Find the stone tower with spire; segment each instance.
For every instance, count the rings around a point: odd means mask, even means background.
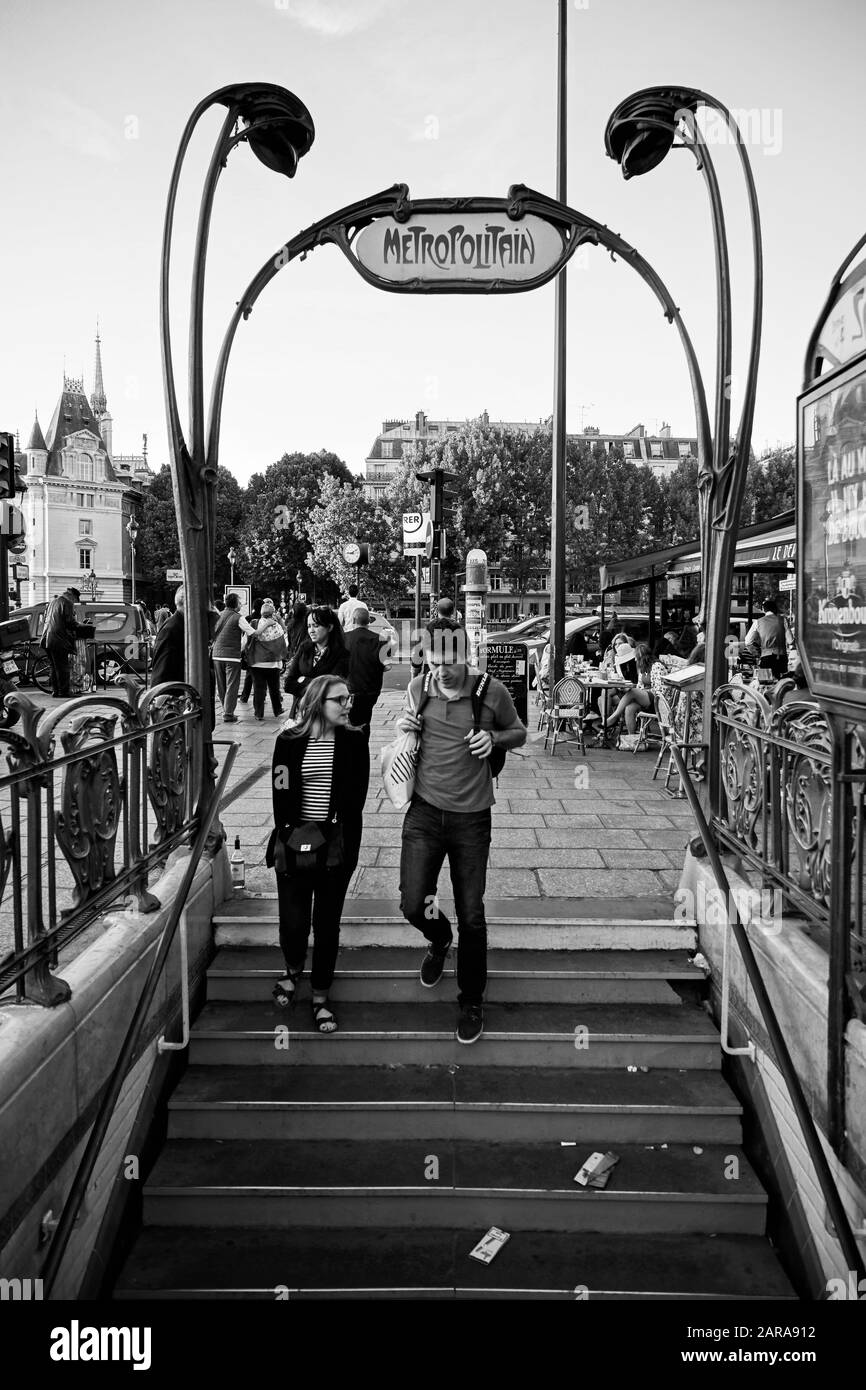
[[[94,389],[90,399],[93,414],[98,426],[107,454],[111,457],[113,452],[112,443],[112,432],[113,422],[107,406],[107,400],[104,388],[101,355],[101,341],[97,322],[95,349]]]

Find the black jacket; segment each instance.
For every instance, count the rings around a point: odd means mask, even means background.
[[[76,622],[74,605],[70,596],[65,592],[51,601],[46,611],[42,641],[46,648],[52,648],[69,653],[73,651],[79,634],[83,634],[87,629]]]
[[[159,630],[154,644],[150,677],[150,686],[170,681],[185,682],[185,633],[183,612],[179,610],[171,615]]]
[[[284,683],[284,689],[289,693],[300,695],[313,677],[324,675],[332,675],[347,679],[349,670],[349,653],[329,647],[316,664],[315,662],[316,644],[308,638],[302,645],[290,663]]]
[[[357,864],[363,829],[362,815],[368,788],[370,768],[369,747],[366,737],[360,729],[338,727],[335,731],[334,765],[328,817],[339,816],[343,831],[344,865],[347,874],[353,872]],[[266,853],[266,865],[273,867],[273,842],[281,830],[303,824],[301,809],[303,790],[301,768],[309,737],[281,734],[276,738],[272,766],[272,785],[274,828]]]
[[[379,656],[383,645],[376,633],[363,626],[353,628],[346,636],[346,643],[349,653],[348,685],[351,693],[379,696],[382,688],[385,668]]]

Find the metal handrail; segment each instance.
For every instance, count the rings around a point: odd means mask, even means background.
[[[819,1135],[745,929],[740,918],[738,907],[714,840],[682,755],[675,743],[672,750],[686,795],[717,883],[727,906],[726,920],[730,925],[743,960],[762,1020],[784,1080],[832,1222],[849,1269],[857,1272],[858,1280],[866,1276],[866,1268],[820,1140]]]
[[[181,885],[175,897],[145,984],[130,1023],[116,1063],[101,1100],[96,1118],[52,1240],[41,1275],[46,1296],[50,1296],[103,1142],[107,1132],[145,1020],[154,996],[203,852],[220,804],[221,798],[240,746],[237,742],[213,740],[214,747],[220,744],[227,749],[214,796],[210,801],[202,818]]]

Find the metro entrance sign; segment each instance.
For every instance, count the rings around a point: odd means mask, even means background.
[[[504,213],[498,216],[479,212],[455,213],[449,212],[415,216],[401,223],[394,217],[383,217],[366,227],[358,236],[353,249],[361,265],[381,279],[400,284],[452,285],[456,282],[488,284],[494,279],[503,285],[512,282],[522,288],[555,270],[563,258],[566,243],[561,231],[531,213],[514,222]]]

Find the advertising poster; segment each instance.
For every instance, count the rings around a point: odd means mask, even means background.
[[[815,692],[859,704],[866,698],[866,370],[861,364],[824,389],[817,385],[800,402],[799,458],[800,478],[799,510],[802,544],[799,548],[800,632],[806,666]]]

